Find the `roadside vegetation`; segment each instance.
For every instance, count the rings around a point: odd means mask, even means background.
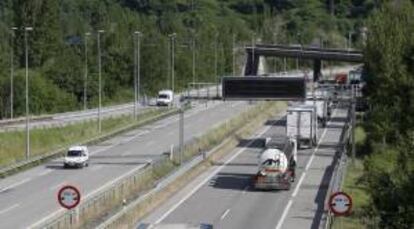
[[[359,229],[366,228],[365,224],[366,224],[365,210],[369,202],[369,196],[367,190],[367,186],[363,179],[364,172],[363,157],[359,156],[364,154],[364,145],[366,144],[367,138],[366,133],[363,127],[360,124],[356,129],[356,133],[355,137],[356,143],[356,148],[358,157],[355,159],[355,163],[353,165],[350,159],[348,161],[345,179],[342,186],[342,190],[347,193],[352,197],[353,202],[352,215],[345,217],[339,217],[335,218],[333,226],[334,229]]]
[[[169,185],[162,190],[147,197],[142,201],[131,207],[127,206],[130,211],[125,211],[125,203],[132,202],[156,186],[161,179],[179,167],[177,157],[172,161],[167,157],[153,163],[145,169],[139,171],[113,185],[99,195],[84,202],[80,207],[80,219],[71,227],[76,228],[95,228],[106,219],[112,215],[120,211],[124,214],[108,226],[111,228],[131,228],[135,226],[136,220],[146,214],[167,199],[176,192],[185,186],[188,182],[224,157],[237,146],[240,138],[248,138],[254,131],[263,126],[264,122],[278,114],[286,109],[287,104],[283,102],[263,102],[251,106],[239,115],[225,122],[191,142],[187,142],[184,149],[184,163],[203,152],[209,151],[220,144],[226,143],[215,149],[214,153],[208,158],[175,180]],[[70,211],[52,224],[63,227],[69,227],[70,221]]]
[[[98,125],[97,120],[86,121],[81,123],[71,124],[66,126],[43,129],[43,128],[32,129],[30,134],[31,138],[31,157],[34,157],[49,154],[53,152],[63,150],[71,145],[79,143],[86,143],[101,136],[107,135],[113,132],[116,132],[131,126],[135,127],[152,118],[167,112],[167,109],[151,109],[143,113],[139,114],[138,119],[134,119],[132,115],[124,115],[120,117],[102,119],[102,129],[100,134],[98,131]],[[21,161],[25,159],[25,131],[15,131],[11,132],[0,132],[0,167],[9,165],[13,163]]]
[[[362,125],[366,134],[366,141],[358,147],[358,160],[354,166],[349,165],[344,190],[352,194],[356,203],[356,207],[352,216],[342,221],[344,228],[414,228],[414,199],[412,193],[414,189],[414,53],[414,9],[412,1],[403,0],[399,1],[388,1],[368,19],[368,28],[369,34],[365,49],[366,69],[368,85],[365,92],[370,108],[366,113]],[[341,222],[337,223],[335,228],[341,228]]]
[[[176,90],[181,90],[193,79],[192,70],[192,60],[193,40],[195,40],[195,80],[199,82],[216,82],[215,55],[217,46],[217,74],[220,76],[233,74],[233,38],[237,46],[236,59],[236,74],[240,74],[244,60],[243,44],[251,44],[254,35],[257,42],[270,42],[315,45],[322,43],[324,47],[344,47],[350,31],[352,41],[356,46],[362,42],[360,28],[364,26],[364,20],[371,11],[379,6],[381,1],[364,0],[354,1],[349,0],[335,1],[334,5],[325,0],[290,1],[246,0],[59,0],[1,0],[0,5],[0,119],[10,118],[10,86],[11,62],[14,67],[14,116],[25,115],[25,55],[24,34],[21,29],[12,32],[11,27],[33,26],[34,30],[28,33],[30,109],[30,114],[42,114],[77,110],[83,107],[83,91],[85,68],[85,52],[87,49],[88,55],[87,104],[89,108],[96,107],[98,103],[97,30],[104,29],[105,33],[101,34],[103,105],[114,104],[133,100],[134,39],[133,32],[137,30],[142,31],[141,44],[141,94],[154,95],[158,90],[171,87],[169,56],[169,34],[177,32],[176,59]],[[276,70],[282,70],[282,60],[268,62]],[[288,60],[288,69],[295,66],[295,60]],[[85,51],[85,45],[86,39],[89,45]],[[13,63],[11,60],[12,50],[14,54]],[[92,34],[85,38],[87,31]]]

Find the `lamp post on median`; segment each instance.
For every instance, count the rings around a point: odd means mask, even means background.
[[[138,118],[137,114],[140,89],[140,42],[141,32],[135,30],[134,35],[135,40],[134,59],[134,116],[136,120]]]
[[[348,46],[347,44],[348,48],[347,46],[348,52],[351,48],[352,44],[352,37],[353,33],[354,32],[350,31],[348,33]]]
[[[215,70],[214,72],[216,79],[217,86],[216,87],[216,95],[218,98],[219,91],[218,84],[219,84],[218,64],[218,39],[219,35],[217,32],[215,35],[214,56],[214,66]]]
[[[88,71],[88,42],[87,44],[88,38],[91,34],[90,32],[86,32],[84,35],[84,45],[85,65],[84,82],[83,100],[83,107],[85,111],[87,108],[87,89]]]
[[[28,31],[32,31],[34,27],[24,27],[24,31],[25,51],[25,70],[26,68],[25,75],[25,79],[26,83],[25,88],[25,95],[26,119],[26,160],[28,160],[30,156],[30,128],[29,123],[30,125],[29,114],[29,94],[28,65],[28,38]]]
[[[174,85],[175,87],[174,79],[175,61],[175,45],[176,33],[174,33],[169,35],[171,44],[170,49],[171,47],[171,83],[171,89],[174,93]]]
[[[194,87],[196,80],[196,62],[195,64],[196,60],[196,43],[194,31],[193,29],[192,34],[192,77],[193,87]]]
[[[236,57],[235,59],[236,51],[236,41],[237,35],[235,34],[233,34],[232,45],[232,72],[233,74],[231,75],[235,76],[236,74]]]
[[[13,27],[11,28],[10,48],[10,89],[10,119],[13,119],[14,115],[14,45],[15,31],[19,28],[15,27]]]
[[[105,32],[104,30],[98,30],[97,36],[98,56],[98,78],[99,76],[98,83],[99,84],[98,95],[99,99],[98,97],[99,102],[98,109],[98,132],[101,133],[101,118],[102,100],[102,82],[101,77],[102,79],[101,72],[101,47],[100,40],[101,34]]]

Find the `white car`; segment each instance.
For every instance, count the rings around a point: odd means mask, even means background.
[[[174,94],[172,90],[161,90],[160,92],[159,90],[158,96],[156,102],[157,106],[167,106],[172,105],[174,97]]]
[[[88,150],[86,146],[72,146],[74,147],[70,147],[64,158],[64,166],[65,168],[72,167],[76,167],[81,168],[89,165],[89,154]]]

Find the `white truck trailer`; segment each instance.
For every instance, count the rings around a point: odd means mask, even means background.
[[[291,183],[293,183],[295,179],[295,172],[297,160],[297,151],[296,140],[293,138],[288,138],[284,137],[283,140],[270,138],[266,139],[265,149],[262,153],[259,158],[258,167],[258,171],[254,178],[254,188],[264,190],[278,189],[282,189],[289,190],[291,187]]]
[[[317,142],[317,138],[318,122],[316,112],[316,107],[312,105],[297,105],[287,109],[286,122],[286,136],[295,138],[297,142],[298,149],[300,149],[303,144],[308,145],[311,149]]]

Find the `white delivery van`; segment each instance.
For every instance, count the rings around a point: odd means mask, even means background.
[[[303,144],[307,145],[311,147],[317,143],[317,126],[318,124],[316,114],[316,110],[315,106],[311,105],[296,105],[298,106],[288,108],[287,112],[286,121],[286,136],[296,138],[297,144],[299,150]]]
[[[161,90],[160,92],[159,90],[158,96],[156,102],[157,106],[169,106],[173,104],[174,98],[174,94],[172,90]]]
[[[64,158],[64,166],[65,168],[72,167],[76,167],[81,168],[89,165],[89,154],[88,150],[86,146],[72,146],[74,147],[70,147]]]

